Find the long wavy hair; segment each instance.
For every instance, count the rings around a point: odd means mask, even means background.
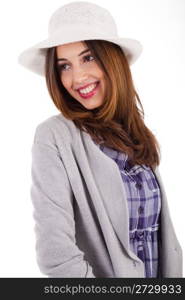
[[[103,40],[84,40],[85,43],[91,51],[97,63],[105,74],[106,86],[105,98],[102,105],[97,108],[91,110],[86,108],[79,102],[69,94],[62,84],[57,66],[57,62],[56,47],[48,48],[46,53],[45,72],[46,84],[50,95],[57,109],[68,119],[72,120],[78,128],[88,133],[96,143],[102,143],[106,146],[128,154],[129,161],[131,165],[138,164],[145,164],[146,166],[155,167],[159,164],[160,149],[159,144],[155,136],[144,123],[144,110],[142,104],[134,86],[130,68],[126,57],[121,47],[113,43]]]

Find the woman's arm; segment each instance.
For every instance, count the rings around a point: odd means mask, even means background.
[[[34,211],[35,228],[36,238],[36,248],[37,260],[40,270],[49,277],[95,277],[93,273],[92,268],[87,261],[84,260],[84,253],[80,250],[76,244],[75,235],[75,224],[73,208],[73,193],[62,161],[57,149],[54,144],[47,143],[46,130],[42,131],[42,126],[39,126],[36,131],[34,141],[32,148],[32,165],[31,174],[32,178],[31,195]],[[39,136],[43,138],[43,133],[45,136],[45,143],[43,143]]]

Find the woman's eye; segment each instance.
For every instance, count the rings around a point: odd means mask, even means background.
[[[66,70],[68,69],[64,67],[69,65],[65,64],[62,64],[64,65],[59,65],[59,71]]]
[[[94,57],[92,55],[88,55],[84,57],[84,60],[89,61],[94,60]]]

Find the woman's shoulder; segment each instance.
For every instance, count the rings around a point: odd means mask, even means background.
[[[37,125],[35,129],[34,139],[34,143],[37,143],[35,142],[51,145],[55,144],[61,141],[66,142],[70,140],[72,135],[74,135],[76,130],[75,126],[72,120],[67,119],[60,113],[51,116],[45,119],[38,124]]]

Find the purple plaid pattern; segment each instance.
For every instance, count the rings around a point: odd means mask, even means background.
[[[95,143],[102,151],[116,162],[119,168],[126,191],[128,201],[129,217],[129,224],[130,246],[132,251],[143,261],[145,268],[145,277],[158,277],[158,239],[159,217],[161,206],[160,189],[154,174],[151,168],[144,165],[135,165],[131,167],[128,160],[128,155],[105,146],[104,145]]]

